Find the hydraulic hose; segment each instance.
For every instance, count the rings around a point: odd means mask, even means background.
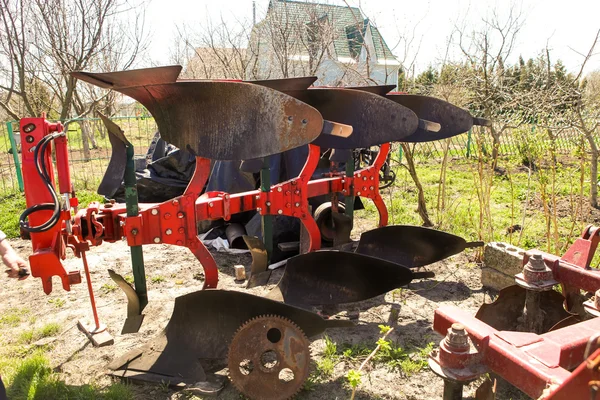
[[[22,213],[19,219],[21,229],[30,233],[36,233],[48,231],[56,225],[60,219],[60,203],[55,189],[51,180],[44,161],[44,155],[50,142],[65,134],[61,132],[49,135],[42,138],[36,147],[34,153],[34,158],[37,172],[52,196],[53,203],[44,203],[35,205],[28,208]],[[30,226],[27,220],[28,216],[36,212],[53,210],[52,216],[45,222],[37,226]]]

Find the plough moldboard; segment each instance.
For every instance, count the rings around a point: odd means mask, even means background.
[[[128,297],[128,314],[122,333],[139,331],[147,298],[142,246],[161,243],[189,248],[204,269],[203,290],[177,298],[171,320],[162,333],[145,345],[111,362],[115,374],[129,379],[194,385],[210,393],[223,386],[211,377],[216,365],[228,366],[232,383],[252,399],[285,399],[294,396],[307,377],[309,361],[308,339],[331,327],[352,327],[352,322],[316,315],[315,307],[357,302],[372,298],[417,279],[432,277],[432,273],[415,270],[482,243],[471,243],[448,233],[415,226],[388,226],[387,208],[380,194],[380,171],[386,162],[392,142],[419,142],[444,139],[488,123],[449,103],[429,97],[390,93],[390,85],[355,88],[313,88],[314,77],[256,81],[202,81],[177,79],[182,67],[175,66],[107,73],[74,72],[72,76],[98,86],[121,92],[141,102],[154,116],[162,138],[196,157],[195,172],[184,194],[161,203],[137,203],[133,147],[120,127],[102,115],[114,153],[98,191],[109,199],[124,182],[126,203],[93,203],[79,209],[70,178],[66,136],[60,123],[51,123],[42,118],[22,118],[20,125],[23,142],[23,172],[28,210],[22,216],[21,229],[30,236],[34,252],[30,258],[31,275],[41,278],[45,293],[52,292],[52,276],[59,276],[65,290],[82,281],[79,271],[67,271],[61,262],[68,247],[83,260],[96,324],[88,332],[92,337],[104,329],[97,316],[85,255],[91,246],[125,239],[131,248],[134,288],[113,270],[109,274]],[[455,325],[430,365],[448,381],[446,398],[459,398],[464,383],[475,378],[486,366],[529,393],[538,393],[544,382],[560,382],[566,387],[582,377],[583,372],[572,379],[567,370],[583,362],[582,344],[590,339],[589,329],[597,329],[595,319],[578,322],[599,305],[581,302],[578,289],[600,290],[598,275],[587,267],[597,244],[596,229],[573,245],[581,246],[561,258],[543,253],[544,267],[528,255],[525,275],[516,281],[524,288],[501,293],[498,303],[481,308],[478,321],[455,310],[440,309],[436,312],[435,329],[443,333],[457,320],[467,326]],[[220,220],[228,221],[243,213],[257,213],[262,220],[262,238],[243,236],[254,257],[248,287],[265,284],[269,279],[268,264],[273,254],[273,217],[299,219],[303,230],[299,243],[278,245],[301,253],[289,259],[281,280],[265,297],[218,289],[218,265],[199,237],[198,223]],[[530,368],[537,377],[535,390],[527,391],[516,374],[504,374],[495,362],[506,355],[526,352],[540,342],[555,351],[551,358],[527,353],[550,369]],[[212,162],[239,166],[240,170],[260,173],[260,189],[238,192],[207,190]],[[379,228],[363,234],[357,244],[350,241],[354,201],[357,197],[371,199],[379,213]],[[296,175],[271,184],[269,157],[306,148],[306,159]],[[354,171],[353,150],[381,147],[370,165]],[[566,308],[562,308],[559,293],[544,291],[557,281],[562,283]],[[574,322],[581,329],[566,341],[556,339],[560,331],[571,329]],[[58,192],[52,171],[51,143],[55,146]],[[243,233],[232,225],[227,236],[239,243]],[[310,210],[316,199],[327,199],[326,207]],[[526,369],[532,361],[519,361],[510,357],[510,363]],[[329,171],[322,176],[315,172],[324,159]],[[519,319],[517,324],[500,321],[499,314]],[[506,333],[509,329],[530,330],[528,334]],[[566,346],[571,339],[578,341],[574,347]],[[323,242],[334,247],[321,249]]]

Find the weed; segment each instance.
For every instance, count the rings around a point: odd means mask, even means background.
[[[53,322],[45,325],[39,329],[33,329],[23,330],[20,334],[18,338],[18,343],[28,344],[36,341],[43,338],[53,336],[60,332],[62,326],[58,323]]]
[[[351,399],[354,399],[355,395],[355,392],[358,386],[361,384],[362,380],[361,372],[353,369],[349,370],[346,377],[348,382],[348,383],[352,389],[352,394]]]
[[[133,276],[129,275],[126,275],[124,278],[126,282],[130,284],[131,285],[135,284],[134,283],[134,279]]]
[[[48,300],[48,303],[52,304],[57,308],[62,308],[66,303],[66,301],[64,299],[60,298],[53,298]]]
[[[154,283],[161,283],[166,281],[166,279],[162,276],[158,275],[160,276],[155,276],[151,278],[151,281]]]
[[[334,359],[330,358],[322,358],[321,360],[317,362],[317,370],[321,378],[329,378],[333,376],[334,369],[335,367],[335,363]]]
[[[118,287],[116,284],[112,283],[106,283],[102,285],[100,289],[105,293],[110,293],[116,290]]]
[[[332,341],[326,334],[324,338],[325,342],[325,348],[323,352],[323,357],[327,358],[331,358],[336,357],[338,353],[337,348],[337,344],[333,341]]]
[[[9,310],[3,314],[0,318],[0,326],[6,326],[13,327],[19,325],[22,321],[22,317],[29,313],[31,311],[26,308],[19,309],[18,307],[13,309]]]

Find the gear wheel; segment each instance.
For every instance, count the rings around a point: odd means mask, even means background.
[[[299,392],[308,376],[310,359],[309,342],[303,331],[289,319],[275,315],[264,315],[249,320],[242,325],[234,335],[229,348],[228,358],[229,376],[231,381],[238,390],[251,399],[256,400],[284,400],[289,399]]]

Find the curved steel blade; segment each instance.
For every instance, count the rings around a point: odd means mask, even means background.
[[[466,132],[473,126],[474,119],[469,112],[447,102],[433,97],[417,95],[397,94],[389,94],[385,97],[410,109],[416,113],[418,117],[426,120],[439,123],[442,127],[436,132],[419,130],[404,139],[405,142],[423,142],[444,139]]]
[[[354,253],[335,251],[318,251],[297,256],[289,259],[283,277],[276,287],[266,297],[283,301],[287,304],[305,307],[310,306],[348,303],[362,301],[379,295],[409,283],[414,278],[411,270],[401,265],[377,258]]]
[[[416,131],[419,122],[416,114],[407,108],[378,95],[364,91],[336,88],[317,88],[300,91],[290,91],[286,93],[295,98],[314,107],[320,112],[324,119],[352,126],[354,131],[347,139],[328,135],[320,135],[313,143],[323,148],[351,149],[358,148],[365,148],[375,145],[402,140]]]
[[[356,86],[344,87],[344,89],[350,89],[364,91],[375,94],[383,96],[396,88],[396,85],[375,85],[371,86]]]
[[[169,66],[130,70],[104,73],[96,73],[81,71],[70,72],[72,76],[78,79],[95,85],[100,87],[109,89],[112,88],[117,90],[120,88],[136,86],[141,86],[157,84],[172,83],[176,81],[182,69],[180,65]]]
[[[262,240],[254,236],[243,235],[243,239],[251,253],[252,258],[251,271],[250,277],[247,284],[247,288],[252,288],[258,286],[262,286],[266,284],[270,278],[271,272],[268,268],[268,257],[267,250]]]
[[[164,140],[180,148],[187,148],[197,155],[207,158],[221,160],[240,160],[262,157],[283,152],[311,142],[319,135],[323,126],[323,119],[317,110],[283,93],[262,86],[238,82],[180,81],[173,83],[115,89],[139,101],[152,113]]]
[[[139,331],[145,315],[141,315],[141,306],[139,298],[133,287],[120,275],[113,270],[109,269],[108,271],[110,277],[121,289],[127,297],[127,317],[121,332],[121,334],[135,333]]]
[[[297,78],[287,78],[279,79],[261,80],[245,81],[245,82],[258,85],[263,86],[279,91],[286,92],[286,91],[303,90],[308,88],[319,78],[315,77],[299,77]]]
[[[111,144],[111,156],[106,170],[97,190],[98,195],[99,194],[111,199],[123,181],[127,159],[126,154],[127,148],[130,144],[125,137],[121,128],[107,117],[100,113],[98,113],[106,128],[107,128],[109,140]]]
[[[176,298],[173,313],[169,322],[162,333],[145,345],[114,360],[108,367],[114,370],[126,369],[145,372],[154,375],[164,375],[165,380],[175,377],[189,383],[203,381],[205,377],[200,360],[222,359],[226,357],[231,339],[238,328],[249,319],[265,314],[278,315],[289,319],[299,326],[309,337],[318,335],[328,328],[353,326],[352,322],[345,320],[325,320],[315,313],[279,302],[242,292],[218,290],[202,290]]]
[[[438,230],[418,226],[402,225],[392,225],[374,229],[363,233],[360,238],[356,253],[377,257],[412,268],[420,267],[434,263],[461,252],[468,247],[483,246],[482,242],[467,243],[463,238]]]

